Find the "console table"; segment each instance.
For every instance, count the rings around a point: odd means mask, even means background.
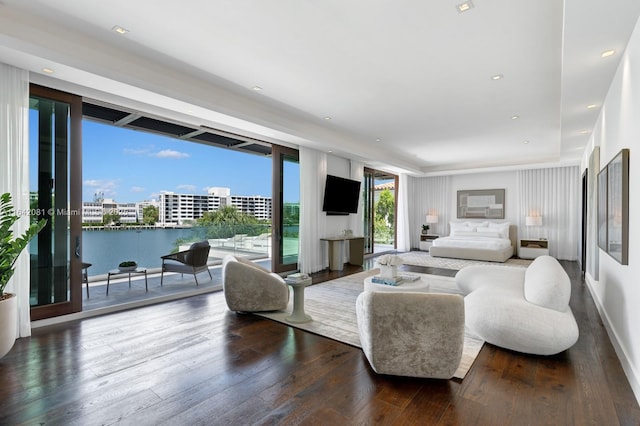
[[[320,241],[326,241],[328,245],[329,263],[329,269],[339,271],[343,270],[344,262],[345,241],[349,243],[349,263],[353,265],[360,266],[364,265],[364,237],[346,236],[335,237],[321,238]]]

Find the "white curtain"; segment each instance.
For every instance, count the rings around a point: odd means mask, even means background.
[[[28,211],[29,207],[28,117],[29,101],[29,76],[28,71],[0,63],[0,193],[10,192],[16,212]],[[28,250],[25,250],[18,259],[15,265],[15,272],[5,291],[17,294],[18,302],[18,337],[31,336],[29,295],[30,279],[30,266]],[[29,217],[24,214],[14,227],[14,236],[21,235],[27,228],[29,224]]]
[[[325,237],[326,231],[326,220],[322,213],[322,199],[327,171],[327,157],[325,153],[301,146],[299,153],[300,163],[300,220],[298,265],[301,272],[309,274],[324,269],[328,262],[328,255],[326,262],[324,254],[327,251],[322,249],[320,238]]]
[[[399,181],[397,191],[398,206],[397,207],[397,227],[396,231],[397,245],[397,251],[407,252],[411,250],[411,241],[412,227],[409,218],[409,214],[410,208],[408,204],[408,190],[409,182],[408,175],[403,173],[399,175]]]
[[[426,215],[431,214],[437,216],[438,222],[430,225],[429,233],[443,236],[448,235],[448,221],[450,217],[451,176],[438,176],[434,177],[414,178],[409,179],[410,186],[409,191],[410,196],[409,201],[411,241],[412,247],[419,247],[419,238],[422,224],[426,224]]]
[[[363,198],[361,195],[359,198],[358,210],[357,214],[349,214],[349,228],[353,231],[353,235],[360,236],[364,235],[364,211]],[[351,160],[350,165],[350,178],[362,183],[361,192],[362,194],[364,175],[364,163],[359,161]]]
[[[519,199],[519,215],[518,226],[519,238],[547,238],[549,242],[549,254],[559,259],[570,260],[577,260],[579,229],[579,196],[580,178],[578,166],[567,167],[552,168],[518,171]],[[526,218],[530,215],[542,215],[542,226],[526,226]]]

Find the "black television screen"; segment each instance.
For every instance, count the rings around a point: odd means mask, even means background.
[[[350,213],[357,213],[361,182],[353,180],[330,175],[327,175],[323,205],[323,211],[330,215],[347,215]]]

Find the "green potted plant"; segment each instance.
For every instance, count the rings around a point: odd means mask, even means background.
[[[430,225],[426,224],[423,224],[422,227],[422,234],[424,235],[428,234],[429,228],[430,230]]]
[[[17,259],[29,242],[47,224],[45,219],[32,223],[22,236],[14,238],[12,228],[19,219],[14,210],[9,193],[5,193],[0,196],[0,359],[12,348],[16,338],[17,320],[17,298],[15,294],[5,293],[5,289],[15,270],[14,266]]]
[[[120,263],[118,267],[121,272],[127,272],[134,271],[137,267],[137,263],[134,261],[124,261]]]

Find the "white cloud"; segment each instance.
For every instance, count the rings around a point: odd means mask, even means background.
[[[100,186],[100,181],[96,180],[85,180],[83,183],[83,185],[90,187],[96,187]]]
[[[176,189],[182,190],[193,193],[194,192],[196,191],[196,186],[194,185],[187,184],[184,184],[176,186]]]
[[[177,159],[186,158],[190,156],[188,153],[181,152],[169,149],[165,149],[158,152],[152,155],[158,158],[170,158]]]
[[[132,192],[138,193],[146,191],[145,190],[145,188],[137,186],[132,186],[130,190]]]
[[[147,155],[151,154],[151,149],[147,148],[131,149],[133,148],[126,148],[123,150],[124,154],[133,155]]]
[[[83,186],[90,188],[95,194],[100,193],[104,194],[105,197],[110,198],[114,197],[117,193],[116,188],[117,190],[118,185],[117,180],[106,180],[88,179],[83,182]]]

